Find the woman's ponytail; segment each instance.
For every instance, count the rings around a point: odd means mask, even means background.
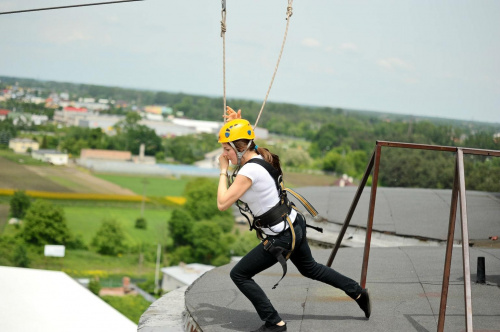
[[[242,151],[248,147],[248,151],[249,150],[254,150],[258,154],[262,156],[264,160],[270,163],[274,168],[278,170],[280,174],[283,174],[281,168],[279,156],[271,152],[266,148],[258,147],[253,140],[249,146],[248,146],[249,140],[245,139],[241,139],[233,142],[238,151]]]

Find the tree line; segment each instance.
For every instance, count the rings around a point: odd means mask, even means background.
[[[495,134],[500,133],[500,124],[472,122],[434,118],[427,118],[326,107],[318,107],[268,102],[259,122],[260,127],[268,129],[270,133],[283,138],[284,144],[274,144],[270,149],[278,153],[283,161],[285,170],[305,170],[314,169],[339,174],[347,174],[359,179],[362,175],[377,140],[500,150],[500,138],[494,138]],[[62,149],[76,156],[82,148],[95,148],[127,150],[137,155],[141,142],[146,144],[146,154],[156,156],[159,161],[166,159],[188,164],[203,159],[203,154],[219,147],[213,135],[195,135],[167,138],[157,137],[153,130],[138,124],[139,115],[127,108],[112,111],[128,115],[126,119],[116,125],[116,136],[107,136],[98,129],[72,128],[23,128],[23,130],[54,130],[57,134],[52,136],[46,135],[40,138],[43,147]],[[76,96],[128,100],[130,105],[140,106],[150,104],[167,105],[191,119],[221,121],[223,99],[177,93],[148,91],[89,85],[51,82],[29,81],[21,84],[36,84],[44,91],[65,91]],[[428,152],[393,149],[382,156],[380,180],[383,186],[450,188],[453,174],[453,156],[443,152]],[[474,181],[467,181],[470,189],[500,191],[498,175],[500,171],[498,158],[472,158],[466,158],[466,175]],[[261,106],[260,102],[230,98],[227,103],[235,109],[242,109],[245,118],[254,124]],[[0,123],[0,144],[17,130],[5,120]],[[299,145],[295,143],[297,138],[308,143]],[[3,85],[9,82],[2,79]]]

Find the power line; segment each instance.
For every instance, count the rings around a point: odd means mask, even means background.
[[[40,8],[34,9],[20,10],[16,11],[4,12],[0,12],[0,15],[13,14],[23,13],[28,12],[45,11],[48,10],[65,9],[70,8],[83,7],[101,5],[115,4],[129,2],[144,1],[146,0],[122,0],[120,1],[112,1],[96,3],[80,4],[76,5],[72,5],[55,7]]]

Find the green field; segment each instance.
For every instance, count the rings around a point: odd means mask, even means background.
[[[189,177],[175,178],[162,177],[140,176],[115,175],[113,174],[94,174],[95,176],[116,184],[124,188],[130,189],[130,190],[139,195],[143,195],[144,191],[146,196],[154,196],[158,197],[169,196],[182,196],[186,185],[190,179]]]
[[[165,243],[167,237],[166,226],[171,214],[171,210],[163,209],[145,209],[144,216],[147,222],[147,230],[135,229],[135,221],[140,215],[140,207],[136,208],[112,207],[97,206],[91,208],[83,206],[64,206],[64,210],[68,226],[74,234],[81,234],[86,244],[90,243],[94,235],[97,231],[103,219],[111,218],[116,220],[121,224],[126,236],[126,242],[132,245],[137,245],[143,243],[152,244],[161,243]]]
[[[118,221],[122,226],[125,233],[126,241],[129,245],[134,246],[143,243],[153,245],[160,243],[165,243],[168,236],[166,228],[172,210],[168,209],[151,209],[145,208],[144,217],[147,222],[147,229],[135,229],[135,221],[140,215],[140,207],[136,208],[96,206],[62,206],[65,214],[67,224],[70,230],[74,234],[80,234],[87,245],[91,243],[92,239],[99,228],[102,220],[110,218]],[[4,235],[14,235],[17,231],[13,225],[4,225]]]

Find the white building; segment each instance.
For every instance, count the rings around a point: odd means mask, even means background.
[[[9,148],[13,150],[16,153],[25,153],[30,149],[32,150],[30,151],[35,151],[39,149],[39,144],[37,141],[27,138],[15,138],[9,140]]]
[[[137,332],[137,325],[63,272],[0,266],[0,332],[68,332],[107,332],[111,331],[130,332]]]
[[[163,273],[162,286],[163,291],[171,291],[181,287],[188,286],[192,284],[196,280],[204,274],[214,268],[214,266],[201,264],[197,263],[187,264],[182,263],[178,266],[174,266],[160,269]]]
[[[80,120],[85,118],[89,116],[93,112],[89,112],[87,108],[82,108],[70,106],[66,106],[61,110],[54,112],[54,116],[53,118],[54,122],[64,125],[69,126],[78,126]]]
[[[138,122],[140,125],[144,125],[155,131],[156,135],[163,137],[177,136],[181,136],[200,133],[211,133],[216,135],[222,126],[222,122],[185,119],[174,118],[170,121],[165,121],[162,116],[148,113],[143,119]],[[114,130],[113,126],[120,121],[125,119],[126,116],[110,115],[87,114],[79,112],[70,112],[56,111],[54,117],[55,121],[61,123],[88,128],[101,128],[106,133],[113,134]],[[269,133],[267,129],[256,127],[255,134],[257,139],[268,139]]]
[[[32,152],[32,158],[45,162],[55,165],[67,165],[68,163],[68,157],[69,157],[67,153],[63,153],[56,150],[38,150]]]

